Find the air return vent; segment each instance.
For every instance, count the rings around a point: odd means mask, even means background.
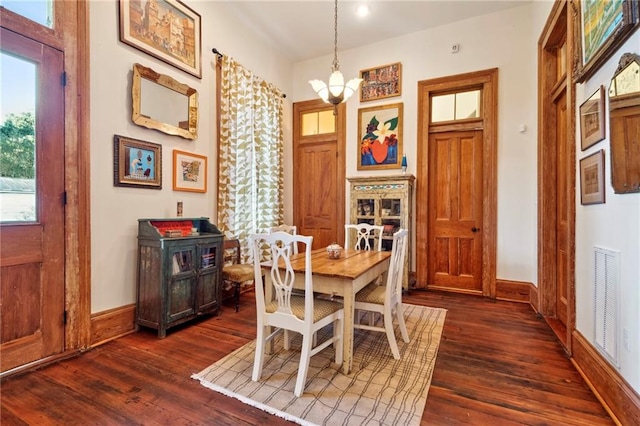
[[[595,322],[595,343],[600,352],[610,360],[615,366],[619,366],[618,361],[619,334],[618,330],[619,316],[619,269],[620,253],[594,246],[594,270],[595,292],[594,314]]]

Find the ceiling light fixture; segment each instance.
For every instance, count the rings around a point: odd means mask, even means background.
[[[337,56],[338,24],[337,25],[338,13],[338,0],[335,0],[334,25],[334,57],[332,65],[332,71],[328,85],[320,80],[310,80],[309,82],[314,90],[323,101],[332,104],[335,108],[339,104],[346,101],[358,88],[363,79],[359,78],[354,78],[350,80],[345,84],[345,80],[343,75],[339,69],[339,64]]]

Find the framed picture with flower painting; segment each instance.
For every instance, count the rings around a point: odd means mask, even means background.
[[[358,116],[358,170],[393,169],[399,169],[401,165],[403,141],[402,133],[403,121],[403,103],[390,104],[358,109]]]

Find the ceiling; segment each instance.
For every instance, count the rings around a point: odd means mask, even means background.
[[[445,0],[441,1],[431,0],[340,0],[338,4],[338,52],[407,34],[529,3],[533,0]],[[296,62],[333,53],[334,35],[334,0],[298,0],[280,1],[258,0],[236,0],[224,2],[225,6],[242,22],[249,28],[253,28],[258,37],[275,46]],[[359,18],[356,13],[357,7],[364,3],[369,4],[370,14],[365,18]]]

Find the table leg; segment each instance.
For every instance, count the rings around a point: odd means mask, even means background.
[[[349,285],[343,296],[344,310],[343,333],[343,359],[342,370],[343,374],[347,375],[350,373],[352,365],[353,343],[354,306],[354,301],[355,295],[353,290],[353,286]]]

